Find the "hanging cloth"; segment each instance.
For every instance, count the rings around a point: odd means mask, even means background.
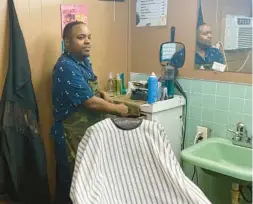
[[[203,14],[202,9],[202,4],[201,0],[199,0],[198,16],[197,25],[197,29],[200,25],[204,24]]]
[[[39,133],[38,120],[38,110],[32,83],[30,67],[25,42],[18,20],[13,0],[8,0],[9,16],[9,59],[7,75],[0,104],[0,159],[0,163],[4,178],[0,178],[0,183],[2,191],[9,196],[11,200],[17,201],[26,204],[51,204],[48,184],[46,162],[45,152],[42,140]]]

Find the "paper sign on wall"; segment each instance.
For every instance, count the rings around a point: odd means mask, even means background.
[[[137,27],[154,26],[166,26],[167,22],[167,16],[168,4],[168,0],[136,0],[136,20],[136,25]]]
[[[65,4],[61,5],[61,22],[62,32],[66,24],[67,24],[74,21],[81,21],[85,23],[86,25],[88,22],[88,6],[86,5],[80,4],[82,5],[76,4]]]

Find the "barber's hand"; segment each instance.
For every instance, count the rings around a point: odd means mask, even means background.
[[[126,117],[128,114],[128,107],[126,105],[122,104],[117,104],[117,110],[118,114],[122,117]]]
[[[102,91],[100,92],[101,98],[102,98],[106,101],[112,103],[113,103],[113,100],[112,99],[106,92]]]

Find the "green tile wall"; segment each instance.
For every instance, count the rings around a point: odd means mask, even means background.
[[[248,85],[240,84],[227,83],[207,81],[200,80],[184,79],[180,78],[179,81],[182,86],[187,94],[188,98],[188,120],[187,133],[187,140],[188,144],[192,144],[194,135],[188,133],[196,133],[196,125],[206,124],[210,125],[211,133],[211,137],[216,136],[230,138],[233,136],[226,130],[235,126],[237,122],[242,122],[247,124],[248,132],[251,136],[252,134],[252,86]],[[191,125],[191,120],[198,121],[200,124]]]
[[[211,128],[211,137],[223,137],[231,139],[233,135],[226,130],[229,128],[235,128],[236,123],[243,122],[246,126],[248,130],[248,134],[252,136],[252,86],[243,84],[228,83],[180,78],[179,82],[182,86],[188,97],[188,111],[186,131],[186,137],[185,146],[188,147],[192,145],[196,132],[197,124]],[[206,174],[199,169],[199,186],[208,197],[213,204],[231,204],[230,195],[231,184],[229,183],[210,176]],[[184,170],[187,176],[191,178],[193,170],[192,166],[184,163]]]

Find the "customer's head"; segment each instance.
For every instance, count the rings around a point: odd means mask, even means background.
[[[78,21],[74,22],[72,22],[68,24],[64,27],[63,33],[63,37],[65,48],[68,52],[72,53],[81,58],[90,55],[91,45],[91,34],[87,26],[87,25],[82,22]]]
[[[197,31],[197,44],[199,47],[204,49],[205,48],[211,47],[212,43],[212,32],[211,27],[207,24],[204,23],[204,24],[198,26]]]

